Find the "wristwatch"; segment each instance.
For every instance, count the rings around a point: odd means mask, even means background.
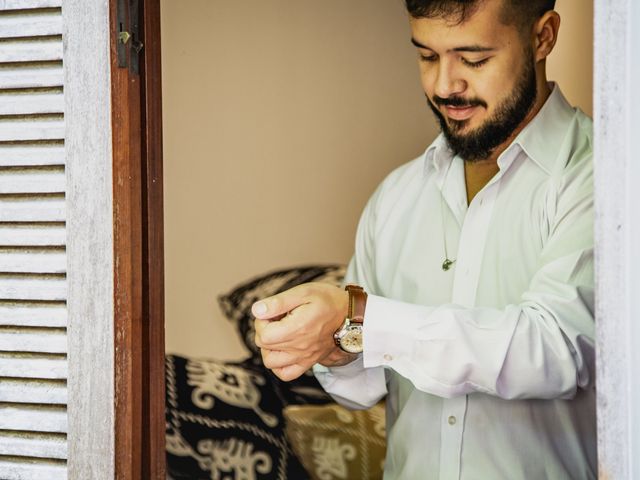
[[[333,334],[334,342],[339,348],[348,353],[356,354],[363,352],[363,345],[362,334],[367,295],[363,288],[357,285],[348,284],[345,288],[349,295],[349,303],[347,315],[342,326]]]

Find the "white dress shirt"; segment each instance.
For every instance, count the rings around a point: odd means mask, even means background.
[[[359,360],[340,368],[314,367],[319,381],[339,402],[354,408],[366,408],[386,395],[388,432],[384,479],[402,480],[581,479],[596,478],[596,427],[595,423],[592,121],[569,105],[556,85],[542,109],[498,159],[499,173],[467,204],[463,160],[453,156],[441,134],[422,156],[392,172],[369,200],[359,224],[355,250],[345,281],[362,285],[369,294],[364,323],[364,352]],[[445,247],[454,266],[444,272]]]

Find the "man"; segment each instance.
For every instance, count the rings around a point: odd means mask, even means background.
[[[265,364],[284,380],[294,379],[314,364],[319,381],[341,404],[364,409],[386,396],[388,433],[385,479],[584,479],[596,477],[596,432],[595,425],[591,120],[569,106],[556,85],[546,82],[545,61],[555,45],[560,22],[551,0],[407,0],[414,46],[418,49],[422,84],[428,103],[440,121],[442,133],[422,156],[391,173],[370,199],[359,224],[355,251],[345,281],[361,286],[367,295],[350,286],[349,293],[326,285],[307,284],[254,304],[257,338]]]

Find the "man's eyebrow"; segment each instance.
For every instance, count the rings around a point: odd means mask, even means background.
[[[487,47],[479,45],[470,45],[466,46],[462,46],[451,49],[447,52],[489,52],[497,50],[492,47]],[[411,43],[418,48],[433,50],[429,47],[419,42],[415,38],[411,37]]]

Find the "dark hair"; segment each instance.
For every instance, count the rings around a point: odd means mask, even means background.
[[[465,22],[470,16],[474,14],[485,0],[405,0],[407,10],[413,18],[445,18],[457,24]],[[555,8],[555,0],[503,0],[503,7],[500,20],[505,25],[515,25],[519,28],[527,28],[532,25],[534,21],[540,17],[546,12]]]

